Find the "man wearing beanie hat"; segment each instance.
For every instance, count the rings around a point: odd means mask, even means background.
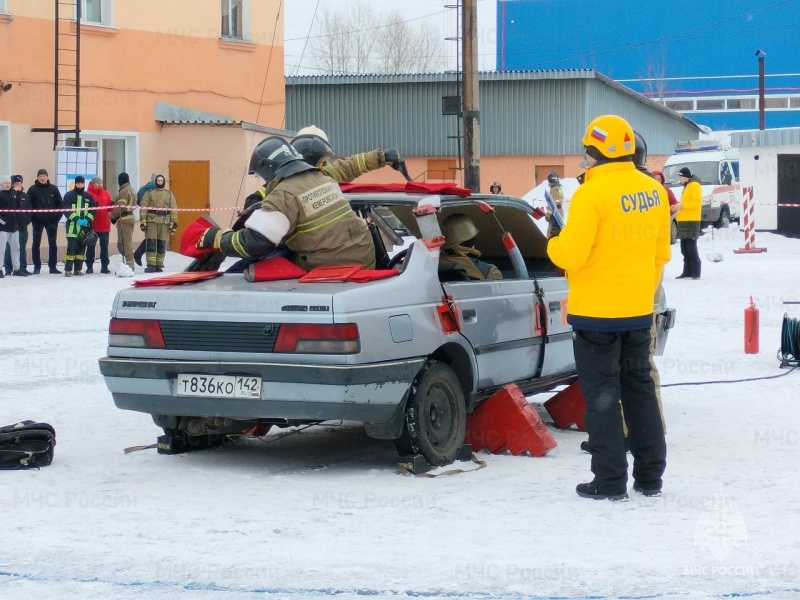
[[[65,266],[64,273],[68,278],[74,275],[78,276],[83,275],[82,268],[84,257],[84,249],[82,243],[82,239],[95,217],[93,210],[87,210],[96,206],[94,199],[84,188],[86,179],[79,174],[74,181],[74,188],[65,194],[64,199],[67,220],[67,250],[65,256]]]
[[[61,209],[63,204],[62,196],[57,186],[53,185],[48,178],[48,173],[46,169],[39,169],[36,182],[29,188],[27,193],[30,200],[31,208],[37,210],[47,210],[52,212],[35,212],[31,213],[32,231],[32,259],[34,267],[33,274],[39,274],[41,267],[40,247],[43,230],[47,235],[49,248],[48,265],[51,274],[58,274],[62,273],[57,268],[57,235],[58,225],[63,213],[53,209]]]
[[[682,194],[681,201],[675,205],[677,212],[676,216],[677,236],[679,240],[684,263],[682,274],[677,279],[690,278],[694,280],[699,280],[701,275],[701,261],[697,247],[697,239],[699,238],[702,206],[702,194],[701,181],[698,177],[693,175],[688,167],[683,167],[678,171],[679,181],[684,187]]]
[[[11,257],[13,261],[14,273],[18,273],[19,269],[19,255],[18,238],[16,235],[16,220],[17,214],[13,212],[5,212],[16,210],[17,208],[15,196],[11,187],[11,177],[8,175],[0,175],[0,247],[5,248],[8,242],[11,247]],[[0,276],[2,276],[2,271],[0,271]]]
[[[115,202],[115,207],[111,215],[111,222],[117,225],[117,247],[126,264],[133,270],[135,270],[133,241],[132,237],[135,220],[134,210],[137,204],[137,197],[130,183],[129,175],[124,172],[118,175],[119,192]]]
[[[13,236],[19,244],[18,252],[19,260],[19,266],[14,267],[14,262],[12,258],[12,241],[5,245],[5,252],[4,263],[6,275],[13,274],[24,276],[32,274],[27,271],[27,257],[26,248],[28,237],[28,226],[30,223],[30,213],[26,212],[15,213],[16,228],[16,232]],[[14,203],[18,210],[23,210],[30,209],[30,201],[26,193],[23,188],[23,179],[21,175],[11,175],[12,194],[15,198]],[[0,243],[0,250],[4,246]]]
[[[88,189],[98,208],[95,214],[95,218],[91,224],[91,229],[96,233],[100,246],[101,273],[110,274],[108,246],[111,226],[110,215],[112,208],[112,199],[110,194],[104,187],[104,182],[101,176],[96,176],[91,179]],[[86,257],[86,273],[90,275],[93,271],[97,243],[85,245]]]

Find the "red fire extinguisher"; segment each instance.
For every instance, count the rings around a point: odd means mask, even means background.
[[[759,309],[755,306],[752,296],[750,298],[750,305],[744,310],[744,345],[745,353],[750,354],[757,354],[759,351]]]

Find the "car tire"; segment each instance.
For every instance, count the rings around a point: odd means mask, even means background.
[[[678,240],[677,236],[678,234],[678,230],[676,221],[672,218],[670,228],[670,244],[675,244]]]
[[[728,228],[731,222],[730,217],[729,209],[726,207],[722,207],[720,215],[716,222],[714,222],[714,227],[718,229],[721,228]]]
[[[466,408],[463,389],[456,375],[448,365],[437,361],[430,361],[423,368],[413,384],[405,409],[405,419],[402,434],[394,443],[400,456],[421,454],[433,467],[448,464],[455,460],[457,453],[464,443],[466,428]]]

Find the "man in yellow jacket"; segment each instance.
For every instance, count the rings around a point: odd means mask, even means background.
[[[702,191],[700,179],[692,174],[688,167],[684,167],[679,170],[679,181],[684,187],[680,201],[675,207],[677,211],[676,219],[677,233],[684,262],[682,274],[677,279],[690,278],[694,280],[699,280],[701,275],[701,261],[697,247],[697,242],[700,232],[702,201]]]
[[[670,215],[666,191],[656,180],[636,170],[632,161],[635,147],[633,130],[626,120],[614,115],[603,115],[588,125],[583,141],[588,165],[585,181],[572,198],[569,217],[562,231],[555,230],[548,244],[548,254],[556,265],[565,269],[569,283],[567,320],[573,326],[573,344],[578,378],[587,404],[585,418],[592,461],[593,481],[577,485],[576,492],[583,498],[622,500],[627,498],[627,463],[622,421],[619,406],[621,400],[629,431],[630,448],[634,458],[633,474],[635,491],[650,496],[660,495],[666,460],[666,445],[649,360],[650,332],[653,316],[653,299],[665,265],[670,259]]]

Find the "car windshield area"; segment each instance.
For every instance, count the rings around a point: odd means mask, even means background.
[[[664,167],[663,173],[665,180],[665,185],[670,186],[676,186],[680,184],[678,173],[682,168],[687,167],[693,175],[698,177],[703,185],[721,185],[720,165],[720,161],[710,161],[708,162],[696,162],[680,164],[675,164]]]

